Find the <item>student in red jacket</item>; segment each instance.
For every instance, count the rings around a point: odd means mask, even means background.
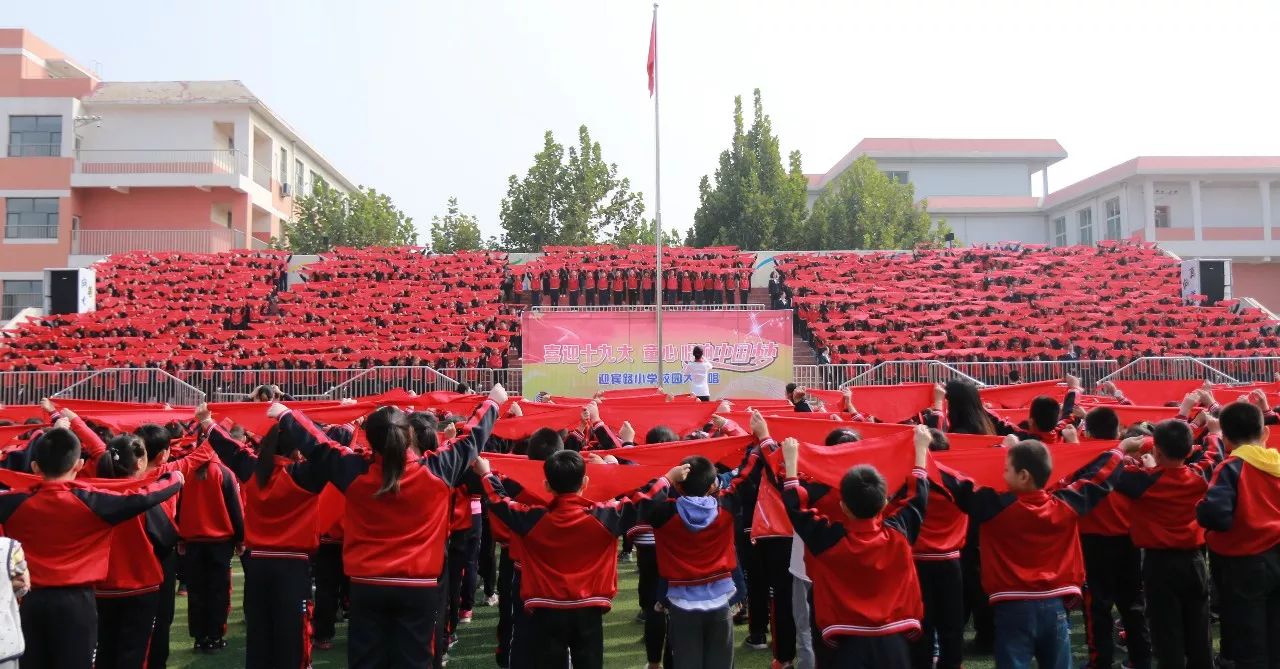
[[[615,555],[618,537],[636,520],[636,504],[645,502],[672,479],[682,480],[687,466],[675,466],[667,477],[642,488],[634,499],[614,500],[607,503],[593,503],[580,495],[588,482],[583,458],[576,451],[560,450],[543,463],[547,486],[554,496],[549,506],[520,504],[508,497],[500,479],[492,474],[487,459],[477,457],[474,471],[482,476],[492,512],[519,538],[523,563],[521,593],[528,614],[528,629],[533,639],[532,666],[540,669],[561,667],[571,658],[574,669],[602,669],[604,652],[602,619],[617,591],[617,561]]]
[[[1115,481],[1116,492],[1131,500],[1128,513],[1132,522],[1130,530],[1135,547],[1143,551],[1142,584],[1155,659],[1159,667],[1183,667],[1213,669],[1209,611],[1209,577],[1203,551],[1204,531],[1196,522],[1195,507],[1208,489],[1208,479],[1222,458],[1220,432],[1214,424],[1202,448],[1193,450],[1193,433],[1185,421],[1173,419],[1158,423],[1153,430],[1154,451],[1144,458],[1146,466],[1126,465]]]
[[[649,270],[642,271],[641,286],[643,300],[643,304],[650,305],[655,304],[655,282],[653,272]]]
[[[640,297],[639,293],[640,287],[640,283],[637,269],[627,270],[626,282],[626,286],[628,297],[628,303],[634,306],[640,304]]]
[[[782,444],[785,480],[782,484],[782,497],[793,527],[805,544],[805,569],[813,584],[813,616],[823,641],[830,647],[825,666],[855,669],[909,669],[910,663],[908,640],[919,634],[923,609],[919,584],[910,551],[924,519],[929,492],[926,468],[931,437],[927,429],[918,425],[913,443],[915,453],[914,490],[905,505],[891,515],[884,515],[887,499],[886,481],[873,466],[855,466],[845,473],[840,484],[840,505],[847,518],[829,519],[810,506],[810,499],[830,490],[819,483],[802,484],[798,477],[798,441],[788,438]]]
[[[1039,441],[1027,440],[1008,448],[1004,475],[1007,493],[977,485],[944,468],[941,473],[942,482],[973,523],[980,524],[982,584],[994,609],[996,664],[1001,667],[1029,667],[1033,655],[1042,669],[1058,669],[1072,665],[1067,609],[1080,601],[1084,575],[1078,536],[1079,517],[1089,512],[1111,489],[1110,479],[1117,471],[1121,452],[1112,450],[1098,456],[1052,492],[1045,490],[1053,470],[1049,450]]]
[[[1225,406],[1219,417],[1223,441],[1230,454],[1216,469],[1205,495],[1196,508],[1197,521],[1205,530],[1211,565],[1219,599],[1222,656],[1240,669],[1276,666],[1280,659],[1280,587],[1280,453],[1265,446],[1268,435],[1261,409],[1251,403],[1236,402]]]
[[[569,306],[578,306],[579,295],[581,288],[581,274],[579,270],[570,269],[568,272],[568,278],[567,285]]]
[[[162,587],[166,577],[162,559],[172,552],[179,539],[173,516],[162,503],[112,529],[107,576],[94,586],[99,618],[96,669],[141,669],[147,665],[149,648],[157,623]],[[110,479],[142,479],[148,472],[148,453],[143,440],[135,434],[125,434],[113,438],[104,448],[104,452],[96,464],[97,476]],[[184,473],[213,459],[214,455],[208,448],[198,449],[179,461],[157,466],[161,472],[178,471]]]
[[[304,669],[310,665],[312,611],[310,557],[318,549],[317,498],[327,481],[317,464],[297,459],[297,450],[290,437],[275,425],[264,435],[257,453],[234,439],[216,423],[205,405],[199,406],[195,416],[210,445],[243,486],[245,503],[244,612],[246,627],[246,647],[245,666],[251,669]]]
[[[583,273],[584,277],[583,282],[585,306],[596,306],[597,302],[596,298],[597,292],[597,272],[593,270],[589,270]]]
[[[367,418],[362,426],[372,451],[367,457],[331,440],[305,416],[276,403],[268,410],[305,458],[318,464],[329,482],[345,494],[343,565],[350,580],[351,611],[348,658],[350,667],[390,666],[427,667],[440,649],[434,647],[433,638],[442,595],[439,584],[444,562],[452,489],[460,483],[472,459],[488,440],[500,406],[508,398],[504,389],[497,384],[477,408],[467,435],[444,444],[433,453],[418,456],[410,452],[415,442],[407,415],[393,407],[382,407]]]
[[[751,271],[742,271],[739,275],[738,279],[739,295],[739,304],[746,304],[749,298],[751,279]]]
[[[100,490],[74,480],[83,466],[79,441],[69,429],[55,428],[44,433],[34,447],[32,467],[44,481],[28,489],[16,489],[0,493],[0,521],[7,535],[22,543],[30,568],[32,590],[21,603],[21,617],[26,648],[22,660],[23,666],[87,669],[93,666],[98,637],[98,616],[93,585],[106,581],[113,527],[138,516],[178,493],[184,483],[180,472],[163,473],[151,484],[140,484],[136,491],[126,494]]]
[[[964,584],[960,557],[968,530],[968,518],[956,505],[949,491],[940,485],[930,486],[928,511],[912,548],[917,576],[921,589],[924,608],[921,638],[911,645],[912,669],[959,669],[963,666],[964,602]],[[947,451],[950,446],[945,434],[935,429],[930,429],[930,451]],[[935,636],[938,653],[936,665],[934,661]]]
[[[663,295],[664,304],[676,304],[679,294],[679,278],[676,271],[672,270],[667,270],[665,274],[663,286],[664,290]]]
[[[181,540],[178,551],[181,558],[188,591],[188,627],[197,653],[214,653],[226,648],[226,628],[231,602],[231,559],[240,549],[244,536],[244,519],[239,488],[233,473],[219,462],[209,462],[192,471],[178,503],[177,524]]]
[[[683,272],[680,278],[680,292],[681,304],[688,305],[692,303],[693,291],[693,272]]]
[[[1128,660],[1140,668],[1150,666],[1151,645],[1142,586],[1142,556],[1130,538],[1131,522],[1130,502],[1124,495],[1110,494],[1080,519],[1081,548],[1086,577],[1084,604],[1086,637],[1091,666],[1107,667],[1114,663],[1114,626],[1113,608],[1117,610],[1125,632]],[[1087,436],[1095,440],[1118,441],[1121,435],[1118,415],[1111,407],[1097,407],[1085,414],[1084,425]]]
[[[613,304],[617,306],[621,306],[626,304],[625,297],[625,282],[622,270],[617,270],[612,274],[611,287],[613,294]]]

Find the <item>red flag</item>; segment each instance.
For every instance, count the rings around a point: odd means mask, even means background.
[[[647,60],[648,86],[650,95],[653,96],[656,89],[657,67],[657,34],[656,11],[652,22],[650,42]]]

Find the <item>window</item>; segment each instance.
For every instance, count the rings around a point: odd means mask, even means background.
[[[279,183],[284,184],[288,184],[288,158],[286,149],[282,147],[280,150],[279,159],[279,167],[280,171],[279,176]]]
[[[885,171],[882,173],[892,181],[901,184],[905,184],[909,182],[909,171]]]
[[[1159,205],[1155,207],[1154,217],[1155,219],[1155,227],[1160,228],[1171,228],[1170,207],[1166,205]]]
[[[1079,230],[1079,245],[1090,246],[1094,244],[1094,233],[1092,223],[1092,210],[1087,208],[1077,211],[1078,224]]]
[[[3,300],[0,304],[0,320],[6,321],[14,317],[23,309],[30,307],[39,308],[43,306],[42,281],[38,280],[5,280],[3,284]]]
[[[9,116],[9,148],[8,153],[9,157],[54,156],[61,156],[62,130],[62,116]]]
[[[313,191],[318,186],[327,186],[327,183],[322,176],[313,170],[309,170],[310,182],[310,187]]]
[[[304,168],[303,164],[301,160],[295,159],[294,163],[295,175],[294,173],[295,182],[294,187],[295,191],[294,196],[299,197],[306,194],[303,190]]]
[[[1053,220],[1053,245],[1057,247],[1064,247],[1068,245],[1068,241],[1066,217],[1059,217]]]
[[[59,203],[57,198],[6,198],[6,216],[5,239],[56,239],[58,235]]]
[[[1106,215],[1106,239],[1119,241],[1122,237],[1122,232],[1120,208],[1120,202],[1119,198],[1113,198],[1108,200],[1104,203]]]

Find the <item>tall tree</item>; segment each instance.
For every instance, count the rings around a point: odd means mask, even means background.
[[[795,150],[789,155],[787,167],[783,165],[779,140],[772,130],[771,118],[763,111],[761,91],[756,88],[753,99],[753,122],[749,129],[745,127],[741,95],[734,99],[734,131],[730,147],[721,153],[713,181],[704,175],[699,184],[700,204],[695,214],[692,241],[701,246],[733,244],[745,249],[797,249],[799,230],[805,217],[807,182],[802,172],[801,154]]]
[[[619,227],[615,233],[607,239],[608,243],[621,247],[626,247],[632,245],[653,245],[655,241],[654,220],[641,219],[635,222],[629,222]],[[666,227],[663,231],[663,246],[684,246],[684,240],[679,232]]]
[[[799,235],[799,239],[806,249],[817,250],[850,249],[910,249],[921,243],[940,243],[950,229],[945,221],[934,222],[927,210],[927,202],[916,203],[912,184],[895,182],[879,170],[874,160],[864,155],[855,160],[818,198],[808,219]]]
[[[296,199],[294,221],[284,226],[290,249],[295,253],[304,254],[318,253],[339,246],[355,247],[415,245],[418,237],[411,219],[396,207],[388,196],[370,188],[362,187],[346,195],[319,181],[310,193]]]
[[[600,144],[592,140],[587,126],[579,127],[578,144],[565,150],[550,131],[545,132],[543,149],[534,156],[534,163],[523,179],[511,174],[508,181],[508,191],[501,204],[500,219],[504,232],[502,243],[507,250],[518,252],[536,252],[546,245],[580,245],[597,243],[601,238],[612,239],[620,235],[638,234],[643,225],[644,206],[641,192],[632,192],[629,178],[619,178],[617,165],[604,161]]]
[[[460,250],[474,250],[482,248],[482,236],[475,216],[460,212],[456,197],[449,197],[445,216],[433,216],[430,231],[432,250],[438,253],[450,253]]]

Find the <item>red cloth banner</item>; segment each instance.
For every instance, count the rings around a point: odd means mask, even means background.
[[[1064,401],[1067,391],[1066,386],[1055,380],[1042,382],[989,387],[980,389],[980,396],[983,402],[996,409],[1015,409],[1028,407],[1035,398],[1043,395],[1052,397],[1060,402]]]
[[[1130,401],[1139,406],[1162,406],[1169,402],[1180,403],[1187,394],[1202,387],[1204,382],[1193,380],[1165,380],[1161,381],[1116,381],[1115,385]]]
[[[658,466],[599,464],[587,463],[586,474],[589,479],[583,497],[598,502],[606,501],[618,496],[629,494],[651,480],[665,475],[673,465]],[[509,478],[519,483],[527,493],[545,504],[550,501],[552,495],[545,486],[544,463],[521,456],[501,455],[495,454],[488,457],[493,471],[503,477]]]

